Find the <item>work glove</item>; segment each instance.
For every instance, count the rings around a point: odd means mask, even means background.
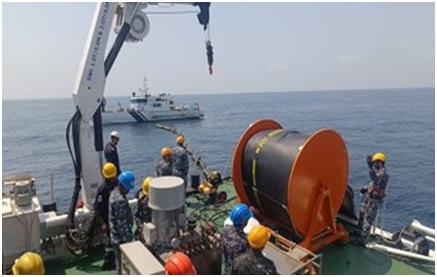
[[[368,188],[366,187],[362,187],[360,190],[360,194],[364,194],[363,195],[367,193],[368,192]]]
[[[367,156],[366,161],[369,168],[372,168],[373,167],[372,156],[368,155],[370,156]]]

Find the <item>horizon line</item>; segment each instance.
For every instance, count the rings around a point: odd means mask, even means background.
[[[426,86],[421,87],[402,87],[380,88],[362,88],[356,89],[358,88],[352,89],[327,89],[305,90],[301,90],[279,91],[267,91],[269,92],[262,91],[252,92],[248,91],[242,92],[223,92],[219,93],[215,92],[211,93],[202,93],[174,94],[170,93],[171,96],[185,96],[208,95],[226,95],[249,94],[254,94],[277,93],[287,93],[310,92],[332,92],[353,91],[357,91],[380,90],[396,90],[419,89],[435,89],[435,85],[434,87]],[[72,96],[69,97],[64,96],[60,97],[54,97],[46,98],[48,97],[34,98],[3,98],[2,96],[2,101],[36,100],[53,100],[68,99],[72,99]],[[130,95],[112,95],[109,96],[104,97],[106,98],[130,97]]]

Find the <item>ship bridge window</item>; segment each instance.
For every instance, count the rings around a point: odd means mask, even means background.
[[[159,103],[155,103],[154,102],[153,107],[161,107],[161,104]]]

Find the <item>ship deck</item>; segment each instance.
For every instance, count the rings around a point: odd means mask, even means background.
[[[327,247],[321,251],[323,256],[321,273],[330,275],[412,275],[435,274],[435,267],[428,268],[411,262],[369,249],[359,245],[338,243]],[[46,274],[67,275],[110,275],[115,274],[115,271],[101,271],[100,268],[103,262],[103,247],[99,247],[82,256],[57,258],[46,263]],[[207,197],[202,197],[198,195],[192,195],[187,198],[187,215],[201,215],[200,223],[210,221],[215,223],[217,227],[223,226],[224,221],[233,205],[236,199],[235,191],[231,183],[226,183],[220,187],[219,191],[224,191],[228,194],[228,199],[226,203],[219,205],[210,204]],[[350,225],[345,228],[350,229]]]

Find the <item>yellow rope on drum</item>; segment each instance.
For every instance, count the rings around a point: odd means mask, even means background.
[[[259,193],[257,188],[256,175],[256,167],[258,158],[262,149],[268,141],[276,135],[284,131],[282,130],[284,129],[277,129],[279,130],[272,131],[259,142],[252,162],[252,188],[254,192],[255,199],[257,203],[259,208],[262,210],[261,203],[259,197]]]

